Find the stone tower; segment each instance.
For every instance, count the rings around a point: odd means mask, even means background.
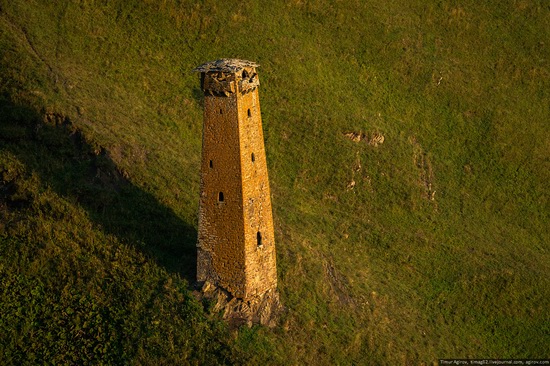
[[[244,301],[248,304],[261,303],[266,296],[271,297],[276,293],[277,279],[275,246],[269,183],[264,146],[258,89],[259,81],[256,69],[259,65],[252,62],[234,59],[223,59],[203,64],[194,70],[200,72],[201,88],[204,93],[204,115],[199,214],[197,276],[199,283],[205,283],[224,290],[234,298]]]

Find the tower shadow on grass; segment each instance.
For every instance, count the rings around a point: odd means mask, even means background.
[[[162,266],[172,273],[178,273],[192,285],[196,279],[196,229],[190,224],[183,221],[169,208],[158,202],[154,196],[133,184],[116,166],[107,150],[87,140],[83,134],[71,121],[69,117],[59,114],[41,112],[27,106],[16,105],[4,96],[0,96],[0,149],[9,151],[25,164],[28,170],[36,172],[44,183],[52,188],[55,192],[71,201],[76,202],[87,211],[90,218],[106,232],[137,248],[153,258]]]

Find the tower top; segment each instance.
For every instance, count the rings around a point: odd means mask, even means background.
[[[250,61],[237,59],[229,59],[225,58],[218,60],[207,62],[197,67],[192,71],[199,72],[214,72],[233,73],[237,73],[246,69],[259,67],[260,65],[256,63]]]
[[[248,93],[256,89],[259,85],[259,79],[255,70],[259,65],[250,61],[235,59],[221,59],[205,63],[192,70],[201,73],[201,87],[206,95],[222,97],[227,97],[231,95],[242,94]]]

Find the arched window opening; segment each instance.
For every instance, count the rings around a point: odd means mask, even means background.
[[[258,230],[257,235],[257,246],[260,247],[262,246],[262,236],[260,232]]]
[[[223,114],[223,110],[221,108],[219,111],[220,114]]]
[[[249,119],[251,116],[251,110],[249,109],[248,108],[247,112]]]
[[[255,156],[253,152],[251,155],[251,161],[254,162],[255,162]]]
[[[218,199],[219,202],[224,202],[224,196],[223,192],[219,192]]]
[[[209,167],[212,168],[213,168],[213,162],[211,159],[209,162]]]

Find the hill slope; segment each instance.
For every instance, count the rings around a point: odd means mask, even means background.
[[[475,2],[426,4],[422,1],[358,2],[249,2],[115,1],[48,2],[0,1],[0,236],[1,250],[0,345],[3,364],[65,363],[206,364],[416,364],[448,357],[549,357],[550,240],[549,235],[550,126],[549,7],[544,1],[520,1],[496,5]],[[202,117],[198,79],[189,71],[202,62],[223,57],[237,57],[260,62],[262,111],[274,205],[280,290],[287,312],[276,329],[252,328],[233,333],[191,295],[189,284],[194,280],[196,219]]]

